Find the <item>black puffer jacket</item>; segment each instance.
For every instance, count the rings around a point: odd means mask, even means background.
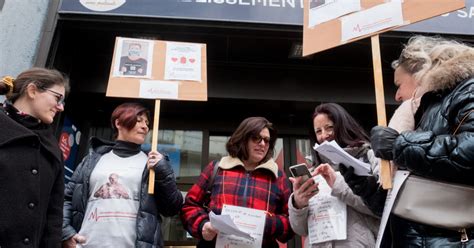
[[[400,166],[408,168],[413,173],[428,178],[439,179],[445,181],[465,184],[474,185],[474,111],[474,77],[462,81],[452,89],[442,89],[442,91],[432,92],[428,92],[423,96],[419,107],[415,117],[415,122],[417,126],[416,131],[410,131],[404,132],[395,140],[394,147],[394,161]],[[451,135],[457,130],[456,135]]]
[[[428,83],[428,92],[423,95],[420,105],[415,116],[415,122],[416,130],[404,132],[398,136],[394,143],[394,160],[400,167],[405,167],[414,174],[427,178],[436,179],[449,182],[474,185],[474,53],[467,53],[462,56],[453,59],[427,74],[423,81]],[[452,231],[436,228],[407,220],[396,216],[392,216],[390,225],[393,237],[393,247],[461,247],[460,233]],[[474,231],[470,228],[467,232],[470,240],[466,247],[474,247]],[[474,199],[465,199],[471,201],[474,205]]]
[[[183,198],[181,193],[177,188],[174,174],[167,156],[164,157],[155,168],[155,194],[150,196],[147,192],[148,186],[148,177],[149,171],[145,169],[142,176],[142,180],[136,230],[137,238],[135,243],[137,248],[163,247],[163,239],[160,225],[162,221],[160,215],[167,216],[172,216],[177,214],[181,209],[183,202]],[[97,163],[103,154],[109,152],[113,149],[114,143],[100,140],[96,138],[92,138],[90,152],[83,160],[75,171],[70,182],[66,185],[65,194],[63,228],[62,240],[66,240],[73,236],[80,230],[87,207],[87,203],[89,196],[89,178]]]

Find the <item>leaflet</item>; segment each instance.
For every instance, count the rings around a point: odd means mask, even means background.
[[[343,149],[334,141],[328,142],[326,141],[321,144],[315,144],[313,148],[314,150],[323,155],[329,159],[335,164],[343,164],[346,166],[350,166],[354,167],[354,174],[362,176],[366,176],[370,175],[371,169],[370,164],[361,161],[355,158],[349,154]]]

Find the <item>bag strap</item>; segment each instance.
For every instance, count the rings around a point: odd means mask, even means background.
[[[460,127],[468,116],[473,112],[474,112],[474,108],[473,110],[471,110],[467,113],[466,114],[462,119],[461,121],[458,125],[453,133],[453,135],[456,135],[457,132]]]
[[[213,172],[210,177],[207,186],[206,190],[206,194],[209,194],[209,197],[212,192],[212,187],[214,183],[216,174],[217,174],[219,168],[218,166],[219,162],[218,160],[214,160],[213,163]]]
[[[217,175],[219,168],[219,162],[218,160],[214,160],[213,163],[213,171],[209,179],[206,189],[205,193],[204,202],[203,206],[210,211],[209,206],[210,201],[211,199],[212,191],[212,187],[214,183],[216,175]]]

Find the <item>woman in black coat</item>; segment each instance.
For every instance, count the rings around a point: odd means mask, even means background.
[[[440,181],[450,184],[429,200],[430,194],[419,193],[424,202],[436,203],[422,209],[412,210],[428,213],[445,201],[445,196],[452,198],[453,192],[450,188],[452,184],[463,184],[474,189],[474,48],[457,42],[443,39],[419,36],[411,39],[405,47],[399,59],[393,64],[395,69],[401,68],[412,75],[418,83],[418,89],[414,95],[422,95],[415,112],[411,117],[414,121],[414,129],[399,133],[391,128],[378,126],[372,129],[371,142],[376,156],[393,161],[399,168],[408,170],[412,175],[420,177],[426,181]],[[401,211],[392,211],[388,227],[392,236],[392,247],[474,247],[474,223],[472,214],[462,223],[450,223],[450,226],[460,225],[454,230],[442,225],[439,220],[458,213],[458,206],[474,206],[474,200],[462,197],[457,197],[461,199],[451,200],[457,208],[446,211],[429,219],[422,219],[420,215],[414,217]],[[352,185],[375,212],[380,213],[383,206],[383,199],[380,188],[374,193],[363,180],[357,185]],[[402,208],[408,208],[405,204]]]
[[[0,111],[0,242],[0,247],[61,247],[62,204],[64,187],[62,158],[58,143],[51,129],[51,124],[56,114],[64,110],[64,99],[65,93],[68,89],[68,81],[59,71],[40,68],[33,68],[23,72],[15,79],[7,76],[0,81],[0,94],[6,95],[7,99]]]

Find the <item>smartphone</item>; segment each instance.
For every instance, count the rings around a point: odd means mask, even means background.
[[[302,176],[303,178],[301,183],[303,184],[305,182],[309,179],[313,177],[312,176],[306,165],[306,164],[303,163],[301,164],[294,165],[289,167],[290,172],[292,175],[292,176],[296,178],[297,177]]]

